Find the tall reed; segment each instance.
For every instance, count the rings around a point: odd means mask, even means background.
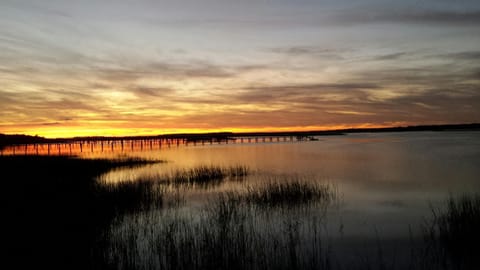
[[[480,251],[479,247],[480,239],[480,195],[465,195],[458,197],[450,196],[441,209],[432,209],[432,219],[427,225],[425,232],[425,238],[427,245],[427,254],[432,262],[436,262],[438,268],[451,269],[480,269],[480,259],[479,261]]]

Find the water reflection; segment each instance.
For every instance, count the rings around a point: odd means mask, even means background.
[[[133,146],[130,151],[120,151],[122,157],[136,157],[167,161],[138,167],[117,169],[98,177],[98,181],[108,184],[114,183],[165,180],[161,183],[167,187],[166,192],[184,203],[177,210],[153,210],[134,215],[120,216],[112,228],[113,241],[128,241],[143,231],[151,232],[136,240],[140,250],[156,250],[150,246],[161,241],[167,241],[168,233],[161,233],[170,228],[163,220],[172,218],[180,228],[194,230],[176,237],[193,237],[198,230],[206,229],[197,223],[204,217],[207,225],[210,215],[202,211],[220,194],[232,192],[244,193],[251,189],[260,189],[272,179],[280,183],[299,178],[307,182],[333,185],[338,191],[341,203],[323,213],[312,215],[299,211],[267,219],[262,212],[248,212],[249,207],[239,209],[253,218],[238,223],[255,230],[249,237],[263,237],[259,234],[269,230],[280,235],[286,231],[303,233],[299,239],[310,239],[316,227],[310,226],[313,217],[321,217],[322,239],[326,237],[331,241],[342,258],[352,258],[360,251],[368,253],[376,253],[379,238],[384,251],[389,250],[396,256],[395,250],[404,251],[421,238],[421,229],[426,217],[431,214],[431,206],[445,199],[450,194],[460,194],[480,191],[478,176],[480,172],[480,132],[406,132],[398,133],[353,134],[345,136],[330,136],[318,141],[307,141],[295,142],[275,140],[258,143],[251,142],[220,144],[194,144],[165,147],[158,144]],[[249,174],[236,181],[230,181],[226,177],[209,185],[177,185],[169,180],[173,175],[200,167],[224,167],[245,166],[249,168]],[[107,151],[106,147],[97,144],[89,147],[94,150],[80,153],[86,159],[100,157],[118,157],[118,151]],[[237,239],[227,239],[226,243],[241,244]],[[242,237],[247,236],[240,233],[241,227],[232,227]],[[121,255],[124,251],[114,250],[112,254]],[[205,231],[205,241],[211,235]],[[291,220],[300,222],[298,228]],[[157,266],[159,262],[153,259],[152,264]],[[60,146],[59,153],[65,149]],[[201,247],[196,244],[189,247]],[[280,244],[288,245],[288,241]]]
[[[480,132],[417,132],[408,133],[356,134],[345,136],[333,136],[317,141],[294,143],[283,142],[267,144],[236,144],[174,148],[163,150],[131,153],[142,157],[166,160],[168,163],[156,164],[140,168],[116,170],[101,177],[108,181],[119,181],[161,177],[176,170],[201,166],[228,166],[245,165],[257,173],[246,178],[246,183],[262,182],[266,175],[289,175],[300,174],[319,181],[336,183],[344,198],[344,206],[341,211],[341,218],[344,225],[344,233],[351,236],[372,235],[375,226],[383,236],[392,237],[406,236],[409,227],[421,224],[423,216],[429,213],[429,204],[442,200],[450,193],[459,194],[480,189],[478,178],[480,170]],[[195,197],[200,200],[206,194],[239,189],[243,183],[225,182],[208,191],[195,191]]]

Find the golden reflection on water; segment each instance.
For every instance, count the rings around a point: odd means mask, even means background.
[[[335,184],[344,199],[342,214],[342,221],[359,233],[363,230],[371,230],[371,224],[383,224],[392,233],[409,232],[404,226],[420,223],[423,216],[430,212],[429,203],[442,200],[450,194],[460,194],[480,190],[478,178],[480,174],[480,132],[406,132],[401,133],[353,134],[342,136],[319,137],[319,141],[303,141],[297,142],[277,140],[262,142],[248,141],[225,144],[192,144],[186,145],[181,141],[161,142],[124,142],[123,149],[120,143],[69,144],[47,145],[36,145],[18,146],[2,150],[2,154],[75,154],[85,158],[104,158],[135,157],[167,161],[134,168],[123,168],[114,170],[99,177],[101,181],[111,182],[126,181],[135,181],[139,179],[157,179],[174,171],[202,166],[247,166],[253,173],[243,181],[226,181],[208,188],[184,189],[185,196],[193,198],[195,202],[200,202],[212,195],[222,191],[241,190],[247,185],[260,184],[273,175],[299,175],[312,181],[331,183]]]
[[[175,147],[149,151],[128,152],[123,155],[168,161],[142,167],[116,170],[103,175],[102,179],[109,182],[142,179],[155,179],[179,169],[186,169],[204,165],[229,166],[244,165],[254,172],[242,182],[226,181],[206,189],[184,190],[185,194],[199,202],[220,191],[240,190],[247,185],[261,184],[268,176],[283,175],[299,175],[312,181],[331,183],[335,184],[344,199],[342,218],[348,228],[356,228],[354,232],[360,234],[372,229],[372,224],[385,228],[392,235],[408,232],[405,226],[421,223],[423,217],[430,212],[429,203],[443,200],[449,193],[458,194],[480,189],[478,178],[480,171],[480,133],[476,132],[441,133],[429,132],[412,133],[362,134],[322,137],[320,141],[262,143]],[[87,157],[113,157],[115,153],[96,153],[83,155]]]

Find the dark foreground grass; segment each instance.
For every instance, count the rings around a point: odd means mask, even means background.
[[[16,269],[40,268],[55,269],[91,269],[94,259],[91,253],[91,247],[95,245],[96,239],[110,223],[115,216],[118,208],[114,205],[117,201],[102,195],[96,182],[95,177],[113,168],[125,166],[139,166],[152,162],[138,159],[129,159],[109,160],[99,159],[93,160],[59,156],[54,157],[46,156],[1,156],[0,160],[2,179],[1,197],[5,207],[6,216],[1,220],[6,225],[4,243],[7,250],[7,257]]]
[[[102,205],[109,205],[116,215],[118,215],[130,212],[145,211],[152,209],[159,209],[163,207],[166,190],[165,186],[146,180],[138,180],[136,181],[128,181],[117,183],[104,184],[100,182],[96,187],[95,194],[98,201],[102,202]]]
[[[425,233],[427,244],[427,254],[430,258],[430,260],[436,263],[435,267],[438,269],[480,269],[480,195],[465,195],[460,197],[450,197],[442,208],[432,210],[432,214],[433,218],[427,227]]]
[[[99,251],[111,269],[329,269],[328,245],[323,239],[323,220],[325,208],[307,208],[307,219],[300,218],[295,212],[284,212],[278,210],[317,205],[321,202],[328,202],[336,195],[329,185],[299,182],[296,178],[288,182],[272,183],[254,188],[248,188],[246,192],[223,192],[217,195],[195,214],[185,215],[176,208],[154,212],[140,212],[120,218],[112,227],[111,235],[106,236],[105,244]]]
[[[175,209],[159,212],[155,215],[146,213],[126,216],[112,228],[109,245],[102,247],[102,252],[111,269],[275,269],[329,269],[328,244],[322,240],[322,219],[311,218],[304,220],[297,217],[268,215],[254,207],[245,207],[244,203],[227,194],[222,194],[194,215],[185,215]]]

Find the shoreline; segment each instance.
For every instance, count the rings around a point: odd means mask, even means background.
[[[119,137],[107,136],[94,136],[66,138],[46,138],[42,137],[17,134],[13,135],[7,134],[0,134],[0,148],[16,145],[54,143],[67,143],[83,141],[111,141],[134,140],[165,139],[184,139],[190,141],[227,140],[244,137],[274,137],[278,136],[287,137],[297,137],[324,136],[340,136],[352,133],[373,133],[396,132],[448,131],[480,131],[480,123],[472,123],[470,124],[427,125],[425,125],[379,128],[358,128],[331,130],[274,132],[242,132],[238,133],[230,132],[202,133],[186,133],[158,135],[140,136],[123,136]]]

